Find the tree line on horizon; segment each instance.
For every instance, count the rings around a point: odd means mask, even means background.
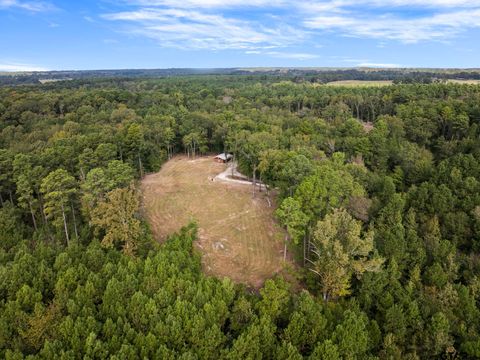
[[[142,79],[195,76],[211,78],[212,76],[225,77],[234,77],[236,82],[239,76],[251,78],[269,78],[275,81],[286,79],[298,82],[311,82],[321,84],[336,81],[354,80],[369,81],[380,81],[389,80],[395,83],[421,83],[444,82],[448,80],[480,80],[480,69],[452,69],[402,68],[339,68],[335,69],[327,68],[274,68],[216,68],[206,69],[184,68],[156,69],[129,69],[107,70],[63,70],[23,72],[0,72],[0,86],[8,86],[31,85],[43,83],[48,85],[49,82],[65,81],[72,82],[76,87],[91,83],[94,78],[101,82],[114,80],[129,81],[136,79]]]

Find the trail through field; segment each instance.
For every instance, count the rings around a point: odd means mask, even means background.
[[[178,230],[192,219],[198,220],[199,228],[199,237],[196,245],[201,252],[204,272],[219,277],[228,277],[237,282],[245,283],[254,287],[260,287],[266,279],[282,269],[283,265],[283,232],[273,219],[273,207],[269,207],[263,192],[252,199],[251,182],[227,178],[226,164],[217,163],[210,157],[203,157],[193,160],[178,156],[166,163],[158,173],[147,175],[142,182],[143,200],[144,209],[155,236],[159,241],[163,241],[172,233]],[[215,177],[221,173],[225,174],[226,179]]]

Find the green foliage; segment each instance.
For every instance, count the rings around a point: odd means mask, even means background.
[[[288,311],[288,307],[290,300],[288,285],[284,281],[277,279],[279,280],[267,280],[260,292],[261,297],[261,301],[257,303],[258,311],[261,317],[267,317],[273,321],[276,321],[287,315]]]
[[[307,224],[308,220],[307,216],[302,212],[300,203],[295,199],[290,197],[283,200],[280,206],[275,212],[280,222],[286,229],[286,230],[295,244],[298,244],[301,239],[305,236],[305,228]]]
[[[480,248],[480,87],[437,83],[426,85],[417,83],[374,88],[318,86],[334,74],[306,75],[302,71],[283,75],[169,77],[156,79],[84,79],[38,86],[1,87],[0,96],[0,358],[152,358],[181,359],[239,358],[318,359],[373,358],[398,359],[479,357],[480,268],[477,255]],[[139,202],[129,184],[184,150],[190,155],[232,152],[242,172],[268,185],[255,201],[269,200],[295,254],[304,253],[304,266],[324,275],[325,280],[295,264],[288,273],[298,280],[292,287],[277,279],[268,282],[257,293],[202,275],[200,255],[192,249],[196,228],[194,223],[156,249],[138,211]],[[376,250],[386,263],[380,270]],[[310,295],[320,291],[329,301]]]
[[[314,221],[321,218],[334,209],[347,206],[351,196],[363,196],[364,190],[361,186],[347,170],[344,165],[344,158],[340,153],[334,156],[332,161],[322,162],[316,171],[314,175],[307,177],[297,188],[294,198],[300,202],[303,212],[308,216],[310,221]]]
[[[44,196],[44,211],[47,219],[51,219],[53,224],[57,229],[60,232],[63,225],[67,242],[69,241],[69,233],[67,223],[67,216],[70,212],[70,203],[71,197],[76,193],[76,181],[65,169],[58,169],[48,174],[42,181],[40,190]]]
[[[353,359],[364,356],[368,349],[368,333],[366,330],[367,320],[364,314],[357,314],[353,311],[347,310],[344,315],[344,319],[335,329],[332,335],[333,342],[337,345],[340,356],[345,359]]]
[[[318,344],[311,356],[310,355],[309,359],[322,360],[338,360],[342,358],[339,353],[338,348],[331,340],[327,340],[323,342],[319,344]]]
[[[0,245],[3,250],[8,250],[16,245],[22,241],[25,234],[25,227],[20,221],[18,214],[14,206],[10,203],[6,203],[0,210]]]
[[[121,245],[123,252],[127,255],[134,255],[138,247],[138,243],[141,235],[140,221],[136,217],[139,207],[139,201],[133,185],[128,188],[118,188],[106,194],[106,200],[101,202],[93,209],[91,222],[94,227],[104,231],[104,235],[101,243],[108,248],[116,245]]]
[[[379,271],[384,260],[374,254],[373,234],[371,231],[361,234],[362,230],[362,226],[360,222],[353,219],[346,211],[342,209],[326,216],[324,220],[318,222],[313,241],[311,245],[313,248],[312,252],[315,256],[314,260],[311,260],[312,265],[311,269],[319,278],[322,293],[325,300],[342,296],[347,296],[350,292],[350,282],[353,275],[360,278],[364,272],[374,272]]]
[[[376,231],[375,235],[377,247],[382,255],[391,259],[395,258],[397,262],[402,262],[406,252],[405,231],[402,218],[403,216],[405,201],[400,194],[394,194],[392,197],[379,213],[377,218]]]

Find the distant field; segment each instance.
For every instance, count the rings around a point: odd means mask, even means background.
[[[388,86],[393,84],[394,83],[390,80],[369,81],[367,80],[345,80],[341,81],[336,81],[330,82],[325,85],[330,86],[336,86],[357,87],[375,87]]]
[[[175,157],[164,165],[160,172],[146,176],[142,183],[144,209],[157,239],[161,242],[170,234],[178,230],[191,219],[197,219],[199,226],[199,238],[196,245],[202,253],[203,266],[206,273],[220,277],[229,277],[235,281],[258,287],[268,278],[283,268],[283,233],[273,219],[273,207],[268,207],[266,200],[261,195],[252,200],[250,185],[224,183],[210,180],[225,169],[225,165],[214,162],[210,156],[189,160],[185,157]]]
[[[449,83],[462,84],[468,84],[475,85],[480,84],[480,80],[469,79],[463,80],[454,79],[450,79],[446,81]]]

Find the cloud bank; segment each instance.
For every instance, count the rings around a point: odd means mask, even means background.
[[[50,11],[56,9],[54,5],[48,2],[38,1],[31,1],[9,0],[0,0],[0,10],[5,9],[18,9],[36,13],[39,12],[43,12]]]
[[[1,61],[0,62],[0,72],[17,72],[44,71],[48,71],[48,69],[40,66],[29,64],[15,62]]]
[[[230,50],[243,50],[251,54],[255,52],[266,54],[270,48],[270,55],[287,54],[285,50],[279,51],[307,41],[320,42],[323,34],[330,34],[383,41],[397,41],[405,44],[434,41],[449,41],[469,29],[480,27],[480,1],[476,0],[364,0],[292,1],[282,0],[273,2],[265,0],[186,0],[182,1],[172,0],[124,0],[123,4],[129,10],[102,14],[103,19],[121,24],[119,31],[152,39],[162,46],[187,49]],[[304,59],[318,57],[317,53],[306,53],[292,53],[291,58]]]

